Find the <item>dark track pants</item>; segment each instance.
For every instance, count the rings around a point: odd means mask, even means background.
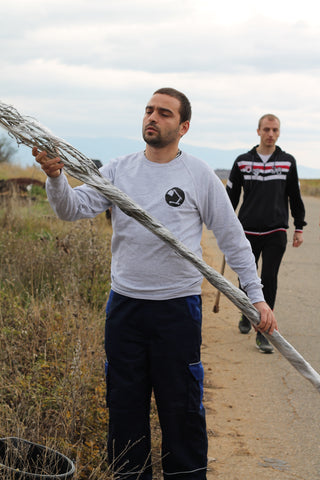
[[[118,478],[152,480],[152,470],[150,459],[151,444],[149,418],[151,393],[153,388],[156,401],[162,433],[162,465],[165,479],[184,480],[206,480],[207,438],[204,408],[202,404],[203,386],[203,369],[200,361],[201,327],[201,296],[194,296],[162,301],[142,300],[129,298],[111,291],[107,306],[106,325],[105,333],[107,392],[107,405],[109,409],[108,453],[110,464],[114,464],[114,471],[119,472]]]
[[[265,299],[272,310],[275,304],[278,283],[277,279],[281,262],[286,249],[287,241],[287,233],[284,231],[279,231],[265,235],[246,235],[251,244],[252,249],[258,268],[258,262],[261,255],[262,260],[261,271],[261,279],[263,286],[263,291]]]

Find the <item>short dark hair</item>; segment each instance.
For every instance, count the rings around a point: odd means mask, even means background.
[[[180,107],[179,111],[180,115],[180,123],[182,123],[186,121],[190,121],[192,111],[190,102],[186,95],[179,91],[173,88],[169,87],[165,87],[159,89],[154,92],[154,94],[162,94],[170,96],[176,98],[180,103]]]
[[[268,113],[268,114],[263,115],[259,120],[258,125],[258,129],[260,129],[262,121],[267,118],[269,120],[274,121],[272,120],[277,120],[279,123],[279,127],[280,125],[280,121],[278,117],[276,115]]]

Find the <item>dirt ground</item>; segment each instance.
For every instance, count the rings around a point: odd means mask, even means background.
[[[255,346],[255,334],[252,330],[249,335],[241,335],[237,327],[240,316],[239,310],[221,294],[219,313],[212,312],[217,290],[205,280],[203,286],[203,343],[202,356],[205,372],[205,402],[209,440],[209,463],[208,480],[294,479],[313,480],[320,479],[319,393],[309,381],[302,377],[278,351],[268,355],[260,353]],[[298,250],[291,247],[293,228],[289,229],[287,250],[280,270],[278,294],[275,312],[281,333],[318,372],[320,371],[320,350],[318,344],[320,332],[319,312],[320,308],[319,282],[320,272],[320,230],[319,225],[320,199],[305,198],[308,226],[305,230],[304,243]],[[222,257],[212,233],[205,232],[203,240],[204,260],[219,272],[221,267]],[[237,286],[237,277],[227,265],[225,276]]]

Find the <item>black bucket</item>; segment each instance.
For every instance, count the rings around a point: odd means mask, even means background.
[[[75,467],[72,461],[58,452],[41,445],[36,444],[19,438],[11,437],[0,439],[0,478],[4,480],[47,480],[60,479],[58,480],[72,479],[75,471]]]

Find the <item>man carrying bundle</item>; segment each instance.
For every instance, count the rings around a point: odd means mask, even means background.
[[[111,288],[106,311],[105,343],[107,359],[107,404],[109,411],[108,453],[115,470],[120,469],[118,478],[152,480],[150,429],[149,420],[151,392],[155,395],[162,433],[162,460],[164,479],[189,480],[206,480],[207,458],[207,439],[204,407],[202,403],[203,371],[200,357],[201,337],[201,290],[202,276],[196,268],[174,252],[168,245],[114,205],[103,195],[86,185],[71,189],[63,172],[63,165],[59,158],[48,158],[46,152],[39,152],[35,146],[33,153],[47,175],[47,194],[53,209],[60,218],[70,221],[96,216],[112,206],[113,237],[112,242]],[[143,137],[146,143],[145,151],[117,158],[100,169],[101,174],[167,227],[182,243],[200,257],[203,224],[213,231],[229,265],[235,270],[247,295],[261,315],[260,330],[272,334],[277,325],[273,312],[265,302],[250,245],[236,216],[222,183],[208,165],[179,149],[179,141],[189,128],[192,108],[185,95],[171,87],[156,90],[146,107],[143,122]]]

